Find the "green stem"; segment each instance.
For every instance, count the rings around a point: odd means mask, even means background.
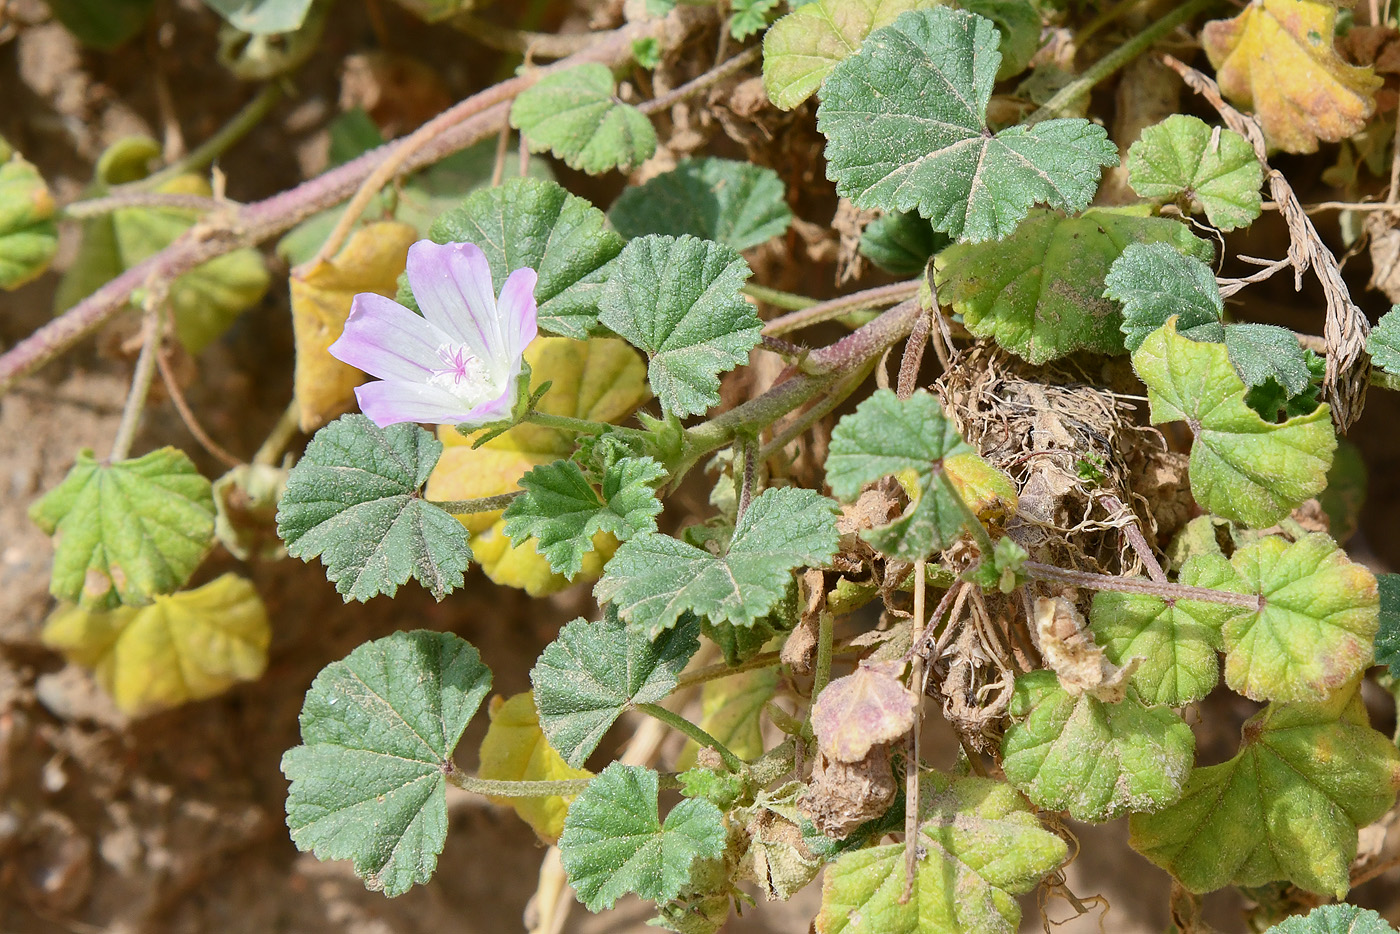
[[[134,184],[147,189],[154,188],[181,175],[202,170],[211,164],[261,122],[282,98],[282,92],[278,82],[268,84],[215,134],[173,164]]]
[[[288,405],[267,437],[254,455],[252,464],[275,466],[282,461],[284,452],[299,429],[300,411],[298,401],[294,398]]]
[[[569,797],[582,793],[592,780],[591,778],[547,781],[511,781],[482,779],[454,769],[446,775],[448,782],[467,791],[491,797],[522,798],[561,796]]]
[[[1244,594],[1164,582],[1157,582],[1142,578],[1127,578],[1070,570],[1027,560],[1022,567],[1030,578],[1069,584],[1076,587],[1155,596],[1168,601],[1192,600],[1238,607],[1253,611],[1260,611],[1265,603],[1259,594]]]
[[[609,431],[644,437],[649,434],[642,430],[613,425],[609,423],[558,415],[532,410],[526,415],[522,421],[553,429],[586,434],[602,434]]]
[[[832,386],[825,397],[797,417],[759,451],[758,458],[759,463],[764,463],[770,457],[806,431],[815,423],[828,414],[848,398],[864,382],[873,368],[873,360],[870,365],[856,371],[848,377]]]
[[[496,511],[505,508],[519,495],[521,491],[517,491],[494,496],[465,500],[443,501],[426,501],[431,505],[435,506],[453,515],[462,515]]]
[[[107,462],[112,463],[127,459],[139,426],[156,368],[157,349],[161,339],[162,323],[160,309],[153,305],[147,310],[143,326],[144,333],[142,346],[136,363],[129,392]]]
[[[772,288],[751,282],[743,286],[741,292],[762,302],[791,311],[797,311],[819,304],[819,300],[805,296]]]
[[[1076,79],[1064,87],[1025,121],[1028,126],[1044,120],[1059,117],[1075,99],[1088,93],[1093,87],[1113,74],[1144,52],[1163,37],[1201,12],[1216,4],[1220,0],[1187,0],[1094,64]]]
[[[826,301],[818,302],[804,298],[806,305],[795,309],[792,313],[772,319],[765,324],[763,334],[770,336],[776,336],[819,323],[840,318],[859,309],[897,303],[917,295],[921,285],[920,281],[916,280],[877,287]],[[779,307],[793,307],[785,304]],[[778,293],[786,296],[791,293]]]
[[[817,651],[811,697],[811,702],[815,703],[818,696],[830,681],[833,656],[833,640],[834,616],[829,612],[823,611],[818,614],[818,626]]]
[[[636,704],[636,708],[691,738],[701,747],[713,748],[720,756],[726,766],[735,773],[741,773],[745,767],[743,761],[723,744],[697,725],[664,707],[651,703]]]
[[[677,692],[696,685],[737,675],[755,670],[773,667],[781,664],[781,654],[778,650],[759,654],[742,663],[732,666],[724,662],[720,662],[684,673],[678,677]],[[850,645],[832,646],[832,658],[861,652],[863,647]]]
[[[72,203],[62,209],[62,214],[65,218],[78,219],[100,216],[129,208],[144,208],[193,211],[206,213],[226,208],[238,208],[238,204],[198,195],[139,191],[132,191],[110,196],[94,198]]]

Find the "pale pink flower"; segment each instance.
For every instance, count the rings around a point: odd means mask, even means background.
[[[407,277],[422,316],[385,297],[370,292],[356,295],[342,335],[328,349],[333,356],[380,379],[355,388],[361,411],[381,427],[401,422],[476,426],[509,417],[514,402],[524,349],[537,335],[534,269],[520,268],[511,273],[496,298],[488,262],[480,249],[472,243],[439,244],[421,239],[408,250]]]

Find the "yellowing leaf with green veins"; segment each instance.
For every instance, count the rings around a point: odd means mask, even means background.
[[[531,343],[524,354],[535,385],[552,384],[538,404],[539,412],[605,422],[619,422],[650,398],[644,362],[637,353],[621,340],[597,338],[586,341],[541,337]],[[514,491],[518,481],[529,469],[571,456],[575,448],[574,434],[530,424],[521,424],[473,449],[473,440],[447,425],[439,428],[438,435],[445,448],[425,488],[426,497],[435,501],[462,500],[493,496]],[[501,513],[496,511],[459,517],[473,533],[493,526]]]
[[[54,221],[55,203],[47,185],[37,169],[0,139],[0,289],[13,290],[39,276],[47,269],[57,250],[58,232]]]
[[[899,842],[847,852],[826,868],[822,889],[822,908],[814,923],[817,934],[918,934],[976,932],[980,934],[1014,934],[1022,915],[1015,896],[1027,893],[1067,858],[1068,846],[1060,837],[1045,829],[1018,793],[1008,785],[979,777],[951,780],[937,773],[925,773],[922,780],[929,793],[921,808],[922,823],[918,841],[924,853],[917,863],[912,897],[903,905],[905,845]]]
[[[1372,664],[1374,640],[1379,627],[1380,601],[1376,577],[1364,566],[1354,563],[1323,533],[1312,533],[1292,543],[1274,535],[1240,547],[1231,558],[1235,578],[1217,585],[1224,589],[1261,596],[1263,606],[1259,611],[1236,610],[1224,625],[1225,677],[1230,688],[1255,700],[1322,701]]]
[[[56,541],[50,592],[59,599],[74,602],[87,609],[111,609],[121,604],[140,606],[185,584],[212,544],[215,513],[211,486],[182,451],[168,447],[110,465],[98,461],[91,450],[83,450],[62,483],[30,507],[29,518]]]
[[[612,72],[603,64],[589,63],[572,67],[543,78],[517,96],[510,110],[510,124],[522,133],[533,152],[550,151],[570,167],[591,174],[600,174],[615,169],[627,171],[651,157],[656,149],[656,134],[649,118],[638,109],[618,100]]]
[[[162,250],[196,223],[200,215],[188,210],[140,208],[126,208],[85,221],[78,255],[63,277],[55,297],[55,311],[65,311],[111,279]],[[246,247],[214,258],[175,280],[170,286],[169,301],[174,312],[176,336],[190,352],[197,353],[224,333],[240,313],[259,303],[269,288],[270,278],[259,251]],[[127,138],[111,146],[99,160],[91,196],[103,194],[109,186],[145,178],[147,163],[162,151],[155,141],[143,138]],[[181,175],[155,188],[160,193],[212,196],[208,181],[197,175]],[[132,296],[139,305],[144,289]]]
[[[1400,785],[1400,752],[1386,736],[1370,728],[1364,704],[1353,687],[1322,704],[1272,704],[1244,724],[1241,751],[1226,763],[1194,770],[1180,801],[1163,811],[1131,817],[1131,846],[1174,876],[1188,890],[1202,894],[1229,885],[1254,886],[1285,880],[1309,891],[1343,897],[1350,886],[1349,866],[1357,851],[1357,830],[1390,810]]]
[[[291,311],[296,354],[293,395],[298,406],[301,431],[310,433],[354,405],[353,389],[365,380],[363,372],[331,356],[326,349],[340,337],[356,294],[373,292],[390,298],[395,294],[398,276],[404,271],[409,246],[417,239],[416,229],[404,223],[386,221],[369,224],[356,230],[336,257],[310,270],[294,270],[290,278]]]
[[[589,778],[594,774],[588,770],[569,767],[548,743],[541,729],[532,693],[524,692],[505,699],[494,696],[488,708],[490,724],[480,746],[477,775],[480,779],[510,781],[550,781]],[[491,798],[498,805],[513,807],[517,813],[544,841],[552,844],[558,840],[572,796]]]
[[[765,89],[774,104],[784,110],[791,110],[815,93],[835,66],[859,49],[862,42],[873,31],[890,24],[904,11],[932,7],[943,0],[816,0],[796,9],[773,24],[765,35],[763,75]]]
[[[701,691],[701,727],[743,760],[753,760],[764,753],[761,715],[766,705],[774,696],[781,679],[777,667],[768,667],[706,682]],[[694,765],[699,745],[690,740],[678,758],[676,768],[683,770]]]
[[[1007,239],[986,243],[953,245],[939,253],[935,261],[937,297],[963,315],[966,326],[976,336],[994,338],[1002,347],[1033,363],[1043,363],[1083,349],[1102,354],[1120,353],[1123,349],[1122,316],[1116,303],[1104,296],[1105,281],[1114,262],[1131,244],[1160,243],[1208,261],[1214,250],[1177,221],[1151,216],[1147,205],[1127,208],[1090,210],[1072,219],[1057,211],[1034,209]]]
[[[96,679],[123,712],[139,716],[219,694],[238,682],[258,679],[265,669],[272,630],[263,604],[250,581],[231,573],[193,590],[158,596],[151,605],[103,611],[70,606],[57,610],[46,623],[41,637],[45,645],[63,653],[69,660],[93,669]]]
[[[1194,433],[1189,472],[1192,493],[1198,504],[1208,511],[1255,528],[1269,526],[1324,488],[1337,442],[1327,405],[1320,405],[1312,414],[1293,417],[1279,424],[1264,421],[1244,400],[1246,388],[1232,366],[1224,344],[1196,342],[1177,333],[1175,317],[1146,337],[1132,357],[1134,370],[1147,386],[1152,423],[1186,421]]]
[[[1095,594],[1090,614],[1090,627],[1096,643],[1112,663],[1123,667],[1132,657],[1142,660],[1128,681],[1146,703],[1178,707],[1203,699],[1218,684],[1220,672],[1217,652],[1223,649],[1222,625],[1231,614],[1230,608],[1221,604],[1179,599],[1170,603],[1154,595],[1101,591]],[[1199,555],[1184,563],[1178,580],[1182,585],[1215,588],[1235,578],[1228,561],[1218,555]]]
[[[1168,707],[1148,707],[1132,692],[1120,703],[1106,703],[1087,693],[1075,697],[1066,692],[1053,671],[1037,671],[1018,677],[1009,711],[1013,720],[1002,739],[1003,767],[1007,780],[1041,808],[1067,811],[1075,820],[1106,821],[1124,814],[1157,810],[1178,800],[1192,765],[1195,743],[1190,727]]]
[[[1180,198],[1204,211],[1211,224],[1225,231],[1246,226],[1259,216],[1261,207],[1262,168],[1250,142],[1233,130],[1211,127],[1197,117],[1175,114],[1160,123],[1145,129],[1139,139],[1130,148],[1127,160],[1130,184],[1136,193],[1145,198],[1172,200]]]
[[[1361,130],[1375,109],[1375,94],[1383,82],[1371,67],[1357,67],[1346,62],[1335,50],[1337,4],[1317,0],[1256,0],[1235,18],[1207,23],[1200,38],[1217,75],[1222,92],[1232,101],[1254,111],[1270,143],[1290,153],[1316,152],[1319,141],[1339,142]]]

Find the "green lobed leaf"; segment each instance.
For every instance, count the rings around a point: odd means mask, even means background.
[[[289,555],[307,561],[320,556],[328,577],[346,600],[366,601],[381,593],[391,596],[412,576],[438,599],[462,585],[471,554],[465,529],[454,517],[421,498],[420,492],[442,451],[442,444],[417,425],[403,423],[380,429],[364,415],[352,414],[341,417],[318,431],[291,472],[277,513],[278,535],[287,543]]]
[[[29,518],[56,541],[50,592],[58,599],[76,602],[85,609],[104,610],[123,605],[142,606],[185,585],[212,545],[215,513],[211,485],[182,451],[168,446],[136,458],[109,464],[96,460],[91,450],[81,450],[63,482],[30,506]]]
[[[551,569],[571,579],[581,571],[584,555],[594,549],[593,536],[603,530],[624,541],[644,531],[654,531],[662,505],[655,494],[655,487],[666,475],[664,468],[650,457],[624,457],[609,465],[603,478],[601,496],[575,461],[563,460],[533,468],[518,481],[525,492],[515,498],[504,512],[506,534],[517,546],[531,537],[536,538],[536,550],[549,561]]]
[[[952,544],[964,528],[967,512],[942,466],[945,458],[976,453],[961,437],[932,394],[920,389],[904,402],[891,390],[881,389],[862,402],[854,413],[843,417],[833,430],[826,465],[827,480],[835,494],[845,502],[854,501],[864,486],[888,475],[909,471],[918,477],[918,496],[903,515],[890,524],[863,532],[862,537],[883,553],[906,560],[919,560]]]
[[[1195,341],[1222,341],[1224,332],[1221,323],[1224,307],[1214,273],[1200,257],[1188,256],[1166,244],[1130,244],[1114,262],[1105,281],[1104,297],[1123,303],[1122,330],[1126,349],[1136,352],[1148,335],[1160,328],[1173,316],[1177,317],[1177,328],[1181,334]]]
[[[612,907],[623,894],[636,893],[646,900],[663,901],[676,897],[689,880],[691,865],[697,859],[715,859],[724,851],[726,836],[723,815],[715,805],[704,799],[684,799],[669,812],[663,825],[659,812],[659,775],[653,770],[614,762],[601,772],[571,804],[558,845],[563,866],[582,903],[592,912]]]
[[[616,168],[627,171],[649,158],[657,149],[655,131],[648,117],[636,108],[618,101],[612,72],[603,64],[587,63],[547,76],[517,96],[510,110],[510,124],[524,135],[532,151],[549,151],[571,168],[593,174],[600,174]]]
[[[764,30],[768,25],[768,17],[783,0],[731,0],[732,12],[729,23],[730,34],[734,39],[742,41],[755,33]]]
[[[815,922],[816,934],[924,934],[928,932],[977,932],[981,934],[1014,934],[1022,914],[1015,896],[1028,892],[1067,858],[1066,842],[1043,827],[1024,801],[1009,785],[978,777],[950,780],[936,773],[925,773],[922,781],[932,786],[918,840],[926,852],[917,862],[912,898],[903,904],[905,844],[894,843],[847,852],[826,869],[822,889],[822,909]]]
[[[1370,665],[1379,624],[1380,602],[1376,577],[1362,565],[1352,562],[1324,533],[1313,533],[1291,543],[1277,536],[1268,536],[1239,548],[1230,559],[1235,578],[1220,585],[1224,589],[1260,595],[1264,606],[1258,611],[1236,610],[1223,626],[1226,682],[1231,689],[1255,700],[1323,701]]]
[[[436,243],[472,242],[484,251],[498,289],[512,270],[528,266],[538,271],[536,294],[539,327],[550,334],[583,339],[594,329],[598,314],[598,302],[611,265],[625,245],[623,239],[607,228],[604,213],[550,181],[525,177],[473,193],[456,208],[435,220],[427,234]],[[406,284],[402,280],[398,300],[416,309]]]
[[[930,223],[916,213],[884,213],[870,223],[861,234],[859,251],[881,269],[893,275],[912,276],[922,274],[931,258],[951,242],[946,235],[935,231]]]
[[[1189,473],[1192,493],[1198,504],[1208,511],[1255,528],[1269,526],[1324,488],[1336,443],[1328,406],[1322,405],[1309,415],[1294,417],[1280,424],[1266,422],[1244,402],[1245,386],[1234,371],[1224,344],[1195,342],[1177,332],[1175,318],[1149,335],[1133,354],[1133,368],[1147,386],[1151,421],[1155,424],[1185,420],[1196,436],[1191,450]]]
[[[1294,916],[1270,928],[1265,934],[1394,934],[1395,930],[1376,912],[1348,904],[1322,906],[1314,909],[1305,916]]]
[[[1067,812],[1078,821],[1108,821],[1127,813],[1152,812],[1175,802],[1180,796],[1192,765],[1195,743],[1190,727],[1168,707],[1148,707],[1132,692],[1120,703],[1108,704],[1087,693],[1075,697],[1066,692],[1054,671],[1035,671],[1017,678],[1009,712],[1013,720],[1002,739],[1003,767],[1007,780],[1039,807]]]
[[[1228,607],[1203,601],[1183,600],[1166,601],[1153,595],[1098,591],[1094,596],[1089,618],[1094,639],[1111,663],[1124,668],[1133,657],[1142,660],[1128,681],[1145,703],[1179,707],[1202,700],[1218,684],[1220,671],[1217,652],[1223,649],[1222,625],[1231,614]],[[1179,578],[1182,585],[1215,588],[1235,578],[1233,570],[1224,558],[1216,555],[1194,555],[1183,564]],[[1213,526],[1205,526],[1212,537]]]
[[[430,879],[445,841],[448,823],[445,788],[454,766],[450,757],[467,725],[491,687],[491,674],[474,647],[454,634],[421,630],[402,632],[359,646],[347,657],[324,668],[312,684],[299,717],[303,744],[285,752],[280,767],[291,783],[286,804],[287,822],[294,843],[301,851],[312,850],[319,859],[350,859],[366,886],[393,898]]]
[[[1000,34],[999,50],[1003,58],[996,75],[998,81],[1015,76],[1027,68],[1041,44],[1042,23],[1040,15],[1029,0],[959,0],[958,7],[992,21]]]
[[[1392,305],[1391,309],[1381,317],[1367,339],[1367,351],[1372,359],[1372,363],[1390,375],[1400,376],[1400,305]]]
[[[620,621],[615,608],[608,605],[603,619],[594,623],[579,619],[567,624],[541,654],[530,675],[541,726],[551,745],[573,767],[581,766],[619,716],[633,704],[660,702],[676,687],[678,675],[698,648],[698,623],[692,616],[652,640],[643,632]]]
[[[1400,752],[1384,735],[1370,728],[1358,691],[1348,689],[1324,704],[1271,705],[1244,724],[1242,750],[1226,763],[1193,770],[1181,800],[1165,810],[1131,817],[1131,846],[1170,873],[1188,890],[1202,894],[1231,884],[1251,886],[1286,880],[1306,890],[1343,897],[1349,887],[1349,865],[1357,850],[1357,828],[1377,819],[1391,807],[1400,784]]]
[[[57,251],[58,233],[54,217],[56,208],[52,194],[38,170],[0,140],[0,289],[13,290],[41,275],[48,267]]]
[[[1298,393],[1289,393],[1272,374],[1258,385],[1250,388],[1246,396],[1246,403],[1268,421],[1310,414],[1320,405],[1326,365],[1326,359],[1309,349],[1302,352],[1304,366],[1308,374],[1308,381]],[[1328,489],[1318,496],[1320,500],[1327,497]],[[1337,471],[1337,458],[1334,456],[1333,472]]]
[[[652,234],[679,236],[688,234],[701,239],[716,241],[741,252],[786,232],[793,218],[785,199],[785,187],[774,170],[744,162],[709,157],[701,159],[685,158],[674,169],[653,178],[642,185],[625,188],[608,213],[609,219],[620,233],[629,239]]]
[[[722,244],[686,236],[649,235],[630,241],[617,259],[599,301],[599,322],[649,354],[648,380],[666,411],[680,416],[701,414],[719,402],[719,374],[747,362],[749,351],[760,342],[762,323],[753,307],[739,292],[752,272],[737,251]]]
[[[1279,326],[1253,323],[1225,325],[1224,340],[1231,364],[1246,386],[1252,388],[1261,386],[1272,379],[1291,397],[1301,394],[1308,388],[1311,378],[1307,356],[1292,331]]]
[[[653,637],[676,624],[687,610],[716,623],[726,622],[750,627],[770,612],[788,593],[794,568],[823,566],[837,550],[836,504],[810,489],[771,488],[756,496],[738,521],[725,553],[718,555],[659,533],[644,533],[622,544],[593,591],[598,600],[616,602],[620,617]]]
[[[1074,219],[1052,210],[1034,209],[1006,240],[980,244],[954,244],[941,252],[934,263],[939,301],[952,304],[974,336],[993,338],[1004,348],[1038,365],[1082,349],[1104,354],[1122,353],[1124,321],[1116,303],[1104,295],[1107,278],[1125,249],[1137,249],[1148,242],[1178,257],[1182,252],[1209,259],[1214,249],[1177,221],[1149,216],[1145,206],[1113,209],[1091,209]]]
[[[291,32],[301,27],[313,0],[205,0],[203,1],[237,29],[255,35],[263,35]]]
[[[1400,677],[1400,574],[1383,574],[1378,577],[1379,616],[1378,629],[1374,642],[1375,659],[1377,663],[1387,665],[1392,677]]]
[[[942,7],[902,14],[893,24],[871,34],[858,53],[840,63],[826,80],[817,126],[827,138],[828,177],[836,182],[838,192],[860,207],[897,211],[915,210],[956,239],[975,242],[1008,236],[1036,202],[1074,212],[1085,209],[1095,193],[1102,167],[1117,165],[1117,151],[1102,128],[1079,118],[1044,121],[1032,127],[1011,126],[993,135],[986,122],[986,108],[1002,57],[997,50],[998,33],[991,22],[973,14]]]
[[[816,0],[796,9],[773,24],[765,35],[763,72],[764,86],[771,101],[782,110],[791,110],[815,93],[836,65],[855,52],[871,32],[892,23],[903,12],[931,7],[942,0]]]
[[[1170,201],[1182,199],[1204,211],[1210,223],[1224,231],[1247,226],[1260,215],[1261,208],[1262,168],[1251,145],[1243,136],[1229,129],[1212,128],[1195,116],[1173,114],[1160,123],[1144,129],[1140,138],[1130,148],[1127,159],[1130,186],[1142,197]]]

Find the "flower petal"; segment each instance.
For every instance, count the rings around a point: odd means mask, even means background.
[[[423,382],[430,378],[433,371],[445,366],[438,349],[451,340],[423,318],[388,298],[374,293],[362,293],[355,296],[342,334],[328,349],[331,355],[378,378]]]
[[[466,344],[487,369],[493,371],[500,367],[508,352],[497,311],[489,264],[481,250],[472,243],[437,244],[429,240],[420,240],[410,247],[407,262],[407,275],[415,298],[426,319],[450,336],[457,343]]]
[[[515,357],[521,356],[528,345],[537,335],[537,305],[534,292],[538,279],[536,271],[528,267],[523,267],[512,272],[503,285],[498,302],[498,311],[511,355]]]
[[[461,401],[441,388],[420,383],[384,380],[364,384],[355,388],[355,392],[362,412],[380,427],[402,422],[421,422],[433,424],[457,424],[469,414]]]

